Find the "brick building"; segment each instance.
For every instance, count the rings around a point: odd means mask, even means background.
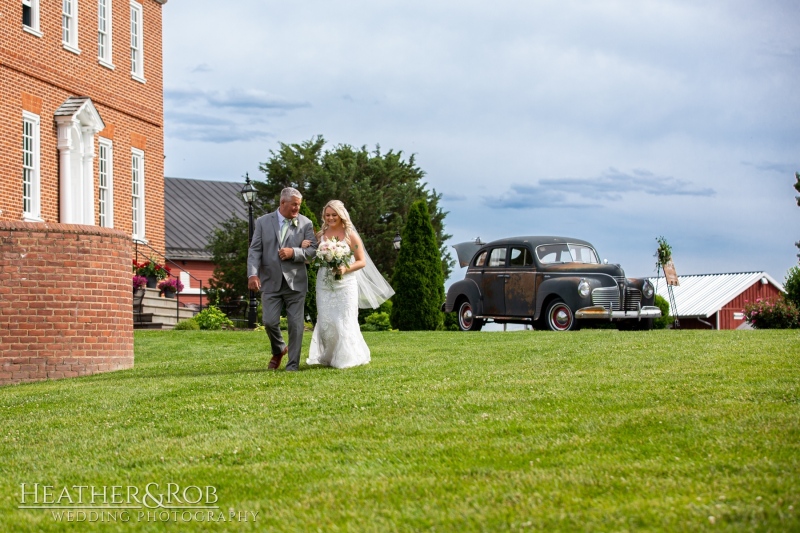
[[[113,228],[147,242],[160,253],[164,253],[163,176],[163,135],[162,6],[168,0],[0,0],[0,76],[0,220],[92,225]]]
[[[144,242],[160,254],[164,253],[162,6],[168,0],[0,0],[0,385],[77,376],[129,368],[134,365],[132,315],[131,264],[134,239]]]

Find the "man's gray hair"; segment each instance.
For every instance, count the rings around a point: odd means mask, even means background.
[[[292,187],[285,187],[281,192],[280,201],[287,201],[292,199],[290,198],[298,198],[302,200],[302,194],[296,189]]]

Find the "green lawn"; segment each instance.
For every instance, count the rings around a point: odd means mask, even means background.
[[[0,531],[118,530],[277,531],[799,531],[800,523],[800,335],[796,330],[735,332],[586,330],[563,334],[524,331],[487,333],[366,333],[373,357],[371,365],[342,371],[301,366],[301,373],[268,372],[264,332],[136,332],[136,369],[97,376],[0,388]],[[129,510],[128,522],[56,521],[51,510],[20,508],[22,483],[53,486],[56,498],[64,487],[109,486],[145,488],[147,484],[211,487],[219,507],[211,516],[227,522],[201,522],[162,509]]]

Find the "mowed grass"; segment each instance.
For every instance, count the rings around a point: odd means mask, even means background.
[[[364,334],[374,357],[371,365],[343,370],[301,367],[301,373],[268,372],[264,332],[137,332],[135,369],[89,377],[0,388],[0,531],[120,530],[355,531],[800,531],[800,336],[797,331],[751,331],[739,332],[586,330],[564,334],[544,332],[401,332]],[[57,486],[144,486],[149,483],[214,486],[221,512],[251,513],[248,521],[166,523],[130,515],[129,522],[58,522],[50,511],[19,509],[22,483]]]

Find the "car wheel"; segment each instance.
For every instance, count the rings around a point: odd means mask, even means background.
[[[482,328],[483,322],[482,320],[475,318],[473,308],[471,304],[467,299],[460,304],[458,308],[458,320],[459,328],[463,331],[478,331]]]
[[[575,320],[574,315],[569,306],[560,299],[556,299],[549,304],[546,315],[546,326],[552,331],[567,331],[575,329]]]

